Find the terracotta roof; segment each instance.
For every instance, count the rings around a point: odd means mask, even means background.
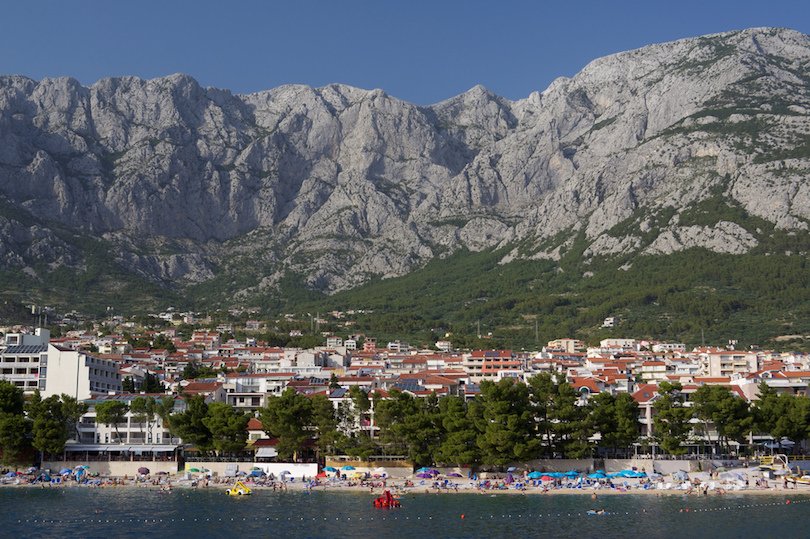
[[[648,402],[654,398],[658,395],[658,386],[654,384],[643,384],[631,395],[637,402],[642,403]]]
[[[183,386],[183,391],[187,393],[193,393],[212,392],[222,387],[222,383],[218,382],[191,382],[184,387]]]

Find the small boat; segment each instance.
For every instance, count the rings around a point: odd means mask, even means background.
[[[226,494],[233,496],[237,496],[248,495],[252,494],[252,490],[239,480],[234,485],[234,486],[225,490]]]
[[[603,515],[607,514],[605,510],[604,509],[601,509],[597,510],[589,510],[587,511],[587,515]]]
[[[382,496],[376,498],[373,502],[374,508],[398,508],[402,506],[398,498],[394,497],[389,490],[385,490]]]

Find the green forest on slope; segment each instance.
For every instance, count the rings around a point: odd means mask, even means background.
[[[620,269],[622,260],[585,267],[549,261],[517,261],[502,265],[497,264],[506,251],[476,253],[460,252],[444,260],[435,260],[423,268],[404,277],[373,282],[356,289],[340,293],[323,301],[301,306],[305,309],[369,309],[375,312],[359,316],[352,332],[363,332],[383,338],[413,338],[422,343],[451,332],[456,343],[493,347],[533,348],[557,337],[577,337],[592,343],[608,335],[673,340],[693,345],[703,342],[721,344],[733,338],[743,345],[773,346],[772,338],[781,335],[810,334],[810,272],[804,257],[758,254],[739,256],[713,253],[702,249],[692,249],[670,255],[636,257],[628,270]],[[612,329],[600,328],[604,318],[617,317],[617,326]],[[474,342],[479,325],[482,334],[493,333],[491,341]],[[803,340],[783,341],[782,346],[803,348]],[[583,277],[583,271],[593,272],[592,277]]]

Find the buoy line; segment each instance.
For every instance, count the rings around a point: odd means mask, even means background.
[[[250,522],[269,521],[278,522],[282,521],[315,522],[331,521],[335,522],[366,521],[432,520],[442,518],[443,515],[392,515],[375,517],[349,516],[323,517],[278,517],[264,516],[242,517],[240,521],[239,517],[157,518],[115,518],[55,519],[46,518],[16,519],[17,524],[73,525],[80,524],[90,525],[97,524],[158,524],[176,522]],[[627,516],[650,515],[646,510],[624,511],[612,511],[605,509],[604,513],[596,514],[585,512],[505,514],[484,513],[477,516],[477,520],[502,520],[532,518],[550,518],[596,516]],[[777,502],[747,504],[716,507],[681,507],[677,513],[704,513],[784,506],[810,503],[810,498],[802,499],[787,499]],[[462,512],[459,518],[463,520],[476,517]]]

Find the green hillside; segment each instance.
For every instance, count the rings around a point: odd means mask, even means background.
[[[810,335],[810,274],[805,257],[757,254],[742,256],[716,254],[699,248],[667,256],[645,256],[636,258],[628,270],[619,269],[623,262],[616,260],[585,268],[551,261],[521,261],[497,265],[505,251],[477,253],[461,252],[444,260],[437,260],[405,277],[373,282],[357,289],[338,294],[319,303],[302,305],[303,310],[370,309],[375,312],[360,316],[352,331],[362,331],[384,338],[413,338],[422,343],[450,331],[462,342],[468,342],[480,326],[481,334],[493,333],[493,339],[478,345],[532,348],[551,339],[568,336],[593,341],[610,336],[643,337],[681,341],[691,345],[707,342],[721,344],[732,338],[745,345],[773,346],[773,337],[791,334]],[[601,323],[609,315],[618,318],[616,329],[601,329]],[[803,341],[792,341],[790,347],[803,348]],[[582,278],[585,270],[593,272],[591,277]]]

